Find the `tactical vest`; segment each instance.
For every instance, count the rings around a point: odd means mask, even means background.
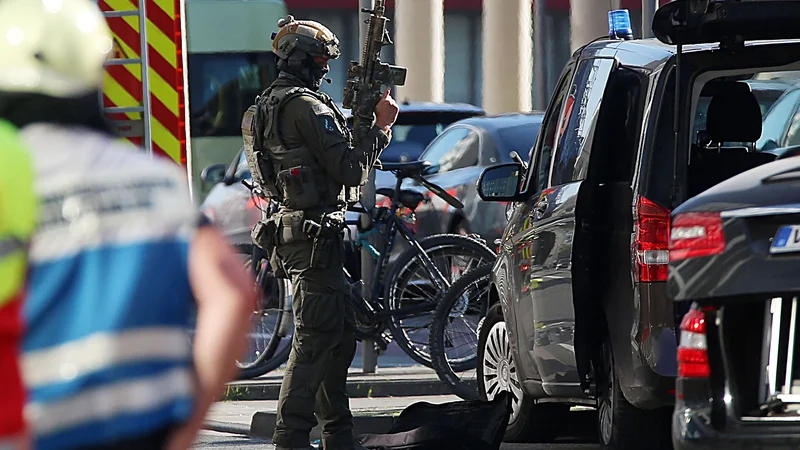
[[[345,203],[358,202],[360,192],[358,188],[348,188],[334,181],[327,173],[338,168],[327,168],[322,166],[308,147],[303,146],[290,148],[280,134],[283,108],[291,99],[305,95],[325,104],[333,111],[335,120],[345,135],[348,145],[353,141],[345,117],[327,94],[300,87],[279,87],[269,88],[256,99],[256,104],[250,107],[246,113],[242,125],[246,157],[254,180],[286,207],[293,210],[326,211],[337,209]]]

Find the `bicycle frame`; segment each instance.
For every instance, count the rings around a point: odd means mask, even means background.
[[[369,311],[379,321],[392,317],[398,319],[411,317],[421,313],[433,311],[437,305],[425,305],[389,310],[384,309],[382,304],[378,301],[385,287],[385,278],[390,257],[395,241],[396,236],[398,232],[404,238],[420,257],[423,266],[432,277],[438,291],[442,296],[449,287],[449,283],[434,264],[414,237],[413,233],[409,229],[397,215],[399,200],[403,178],[398,177],[394,189],[394,196],[390,206],[388,218],[384,221],[377,219],[372,211],[368,211],[362,204],[362,213],[367,213],[374,225],[385,225],[378,231],[385,243],[385,248],[379,257],[373,273],[374,282],[369,297],[363,300],[370,306]]]

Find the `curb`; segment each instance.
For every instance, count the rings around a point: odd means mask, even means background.
[[[399,409],[395,411],[391,411],[382,410],[379,415],[358,415],[354,412],[353,419],[353,434],[357,436],[361,434],[376,433],[387,433],[393,425],[395,417],[394,413],[399,413]],[[274,431],[276,419],[276,413],[272,412],[258,412],[254,414],[249,431],[249,436],[262,439],[271,439]],[[321,438],[321,426],[317,425],[311,430],[310,439],[313,441]]]
[[[426,396],[435,395],[449,395],[453,393],[449,386],[437,379],[430,379],[426,380],[405,380],[401,381],[391,380],[368,380],[348,381],[347,390],[349,398],[386,397]],[[228,386],[228,390],[225,396],[225,400],[277,400],[280,390],[280,383],[248,383],[246,384],[232,384]]]
[[[247,426],[218,421],[210,420],[206,420],[203,425],[203,429],[213,431],[231,434],[246,436],[250,436],[250,430]]]

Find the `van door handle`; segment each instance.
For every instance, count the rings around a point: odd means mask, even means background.
[[[535,219],[538,220],[542,218],[547,211],[548,205],[547,198],[545,197],[535,204],[534,209]]]

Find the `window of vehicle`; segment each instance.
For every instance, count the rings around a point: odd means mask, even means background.
[[[435,124],[395,125],[392,128],[392,139],[389,145],[381,154],[381,160],[386,161],[397,162],[405,160],[415,160],[421,155],[425,148],[432,140],[438,136],[447,125],[440,123]]]
[[[558,143],[553,163],[552,185],[561,185],[582,179],[586,173],[582,168],[588,165],[588,159],[592,146],[592,142],[598,110],[602,101],[609,76],[614,67],[614,60],[607,58],[594,58],[579,62],[575,77],[571,85],[558,131]],[[579,159],[583,162],[580,167],[576,165]]]
[[[647,76],[638,70],[622,67],[612,73],[598,116],[598,122],[593,140],[592,157],[590,162],[587,151],[582,152],[576,164],[579,179],[592,179],[594,183],[628,183],[632,181],[633,169],[641,136],[645,95],[648,83]]]
[[[446,131],[435,140],[420,157],[421,160],[429,161],[434,165],[438,166],[438,173],[442,173],[462,168],[474,166],[478,165],[479,151],[479,135],[477,131],[463,126],[456,126]]]
[[[233,172],[234,181],[239,182],[246,179],[248,180],[252,178],[252,175],[248,166],[245,152],[241,150],[236,167],[234,173]]]
[[[540,192],[548,186],[552,152],[556,142],[558,129],[563,115],[564,108],[569,92],[574,67],[570,65],[565,70],[544,120],[537,143],[537,149],[531,153],[537,158],[529,163],[530,170],[527,181],[528,189],[531,193]]]
[[[783,134],[786,129],[792,114],[795,110],[800,99],[800,89],[796,89],[788,93],[776,103],[763,119],[762,126],[762,135],[756,143],[756,149],[760,151],[782,146]],[[798,126],[793,123],[793,127]]]
[[[532,122],[527,124],[510,127],[501,128],[497,130],[497,134],[499,141],[497,144],[498,155],[501,162],[511,162],[510,152],[515,151],[521,156],[529,154],[535,143],[536,138],[541,127],[541,122]]]
[[[230,53],[190,54],[188,58],[190,110],[191,137],[214,136],[240,136],[242,115],[255,99],[277,76],[277,69],[273,52],[252,52],[250,53]]]
[[[791,124],[788,129],[786,136],[786,143],[782,146],[788,147],[793,146],[800,145],[800,111],[797,111],[794,115],[791,120]]]

